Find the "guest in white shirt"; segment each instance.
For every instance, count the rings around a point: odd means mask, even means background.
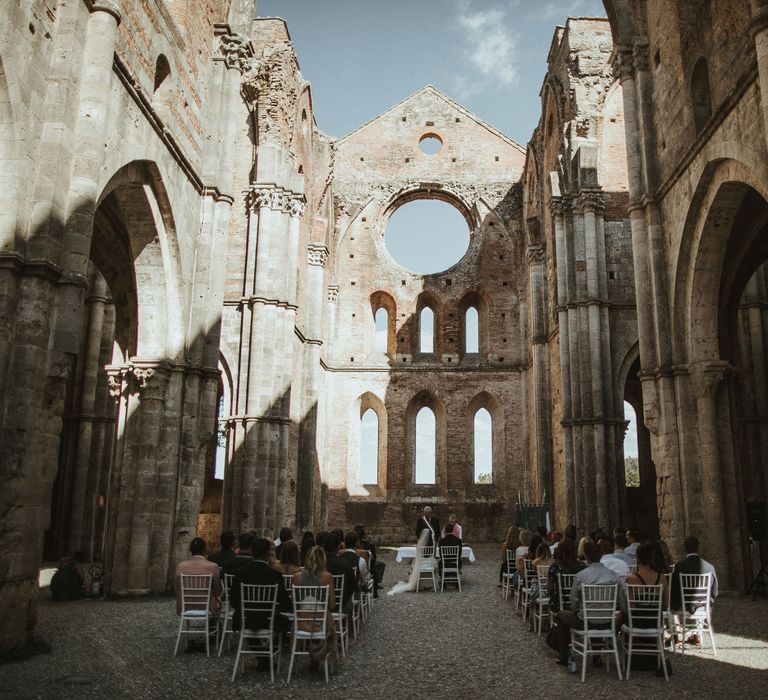
[[[599,562],[614,572],[618,576],[625,576],[629,575],[630,571],[628,564],[620,559],[614,556],[613,548],[613,544],[609,538],[601,538],[597,543],[600,549],[602,556]]]
[[[629,543],[624,549],[624,553],[636,559],[637,555],[637,550],[640,545],[640,533],[636,530],[627,530],[626,533],[627,542]]]
[[[619,580],[617,574],[602,563],[600,547],[590,540],[584,544],[584,553],[589,564],[586,568],[578,572],[575,576],[570,596],[570,609],[561,609],[557,615],[557,623],[560,655],[557,662],[561,665],[567,665],[570,642],[570,632],[572,628],[583,629],[583,620],[581,616],[581,587],[587,585],[605,585],[618,584]]]
[[[549,548],[554,557],[554,553],[563,537],[563,533],[559,531],[555,531],[552,535],[552,539],[553,543]]]
[[[617,534],[614,539],[614,549],[613,556],[623,561],[629,566],[636,565],[636,558],[626,553],[625,549],[628,544],[627,537],[623,534]]]

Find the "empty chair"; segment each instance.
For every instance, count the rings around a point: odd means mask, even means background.
[[[292,587],[294,616],[292,633],[291,656],[287,681],[290,682],[296,656],[307,656],[323,662],[326,683],[329,682],[328,656],[332,653],[328,643],[327,611],[330,592],[328,586],[297,586]]]
[[[619,680],[623,680],[617,642],[615,619],[618,584],[608,585],[585,585],[581,587],[581,597],[583,629],[571,628],[571,648],[574,656],[580,655],[582,659],[581,681],[584,683],[588,656],[612,653],[615,659]],[[600,643],[599,647],[594,646],[595,642]]]
[[[425,578],[432,581],[433,591],[437,591],[437,580],[436,576],[437,564],[434,555],[434,546],[429,546],[419,545],[417,548],[416,558],[413,565],[419,565],[419,571],[416,586],[416,591],[418,592],[421,580]]]
[[[204,632],[206,643],[206,654],[210,657],[210,632],[212,627],[216,630],[215,616],[210,610],[212,583],[212,574],[180,574],[181,594],[181,604],[180,623],[174,653],[174,658],[177,654],[182,635],[198,635]]]
[[[538,636],[542,635],[541,634],[545,612],[548,607],[550,598],[546,595],[548,581],[549,565],[537,565],[538,595],[534,600],[533,615],[533,622]]]
[[[664,650],[664,630],[662,617],[663,585],[634,585],[624,584],[627,604],[628,620],[621,628],[627,650],[626,679],[630,678],[632,659],[633,654],[653,655],[658,657],[659,663],[663,669],[666,681],[668,681],[668,674]]]
[[[281,634],[274,630],[278,585],[255,585],[241,583],[240,614],[241,626],[237,654],[231,680],[235,680],[240,664],[244,670],[245,655],[269,658],[271,682],[274,682],[276,661],[279,674],[281,647]]]
[[[703,632],[709,633],[713,655],[717,655],[711,618],[711,610],[712,574],[686,574],[680,573],[681,593],[681,610],[679,614],[680,621],[674,623],[674,632],[680,636],[682,654],[685,650],[686,635],[691,631],[696,631],[703,642]]]
[[[460,561],[460,546],[444,546],[440,548],[440,556],[442,564],[441,591],[442,593],[446,582],[455,582],[458,586],[459,591],[461,591],[461,574],[459,565]]]

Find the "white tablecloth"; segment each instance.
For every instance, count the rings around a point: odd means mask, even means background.
[[[413,559],[416,555],[416,546],[403,546],[398,548],[396,557],[396,561],[400,562],[404,559]],[[466,558],[471,562],[475,562],[475,556],[471,547],[467,546],[462,546],[462,558]],[[438,547],[437,557],[439,558],[439,549]]]

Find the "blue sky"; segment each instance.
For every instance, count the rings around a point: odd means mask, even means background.
[[[303,74],[312,84],[315,116],[319,128],[331,136],[341,137],[427,84],[432,84],[524,146],[540,116],[539,92],[546,69],[546,58],[556,24],[563,24],[567,16],[605,16],[601,0],[382,0],[257,0],[258,15],[286,18]]]

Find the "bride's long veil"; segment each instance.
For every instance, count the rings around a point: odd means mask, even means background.
[[[420,547],[428,545],[430,541],[432,532],[430,528],[424,528],[419,537],[416,550],[416,555],[414,559],[411,573],[408,582],[398,581],[387,594],[391,595],[402,592],[416,591],[419,574],[424,558],[421,554]]]

